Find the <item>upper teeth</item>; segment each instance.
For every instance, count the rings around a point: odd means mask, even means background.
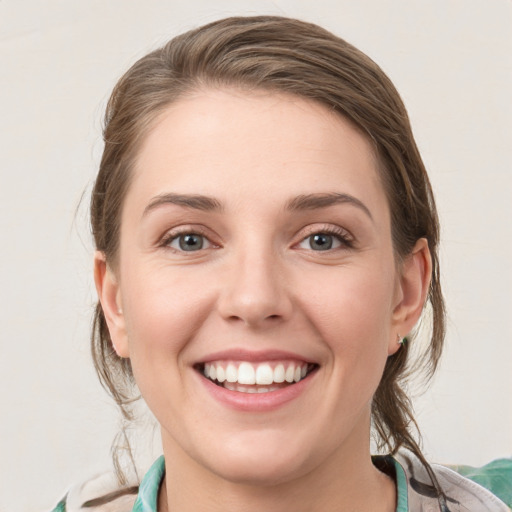
[[[255,364],[247,362],[213,362],[204,364],[204,375],[213,381],[235,383],[250,385],[269,385],[273,383],[281,383],[286,382],[290,383],[299,381],[306,376],[308,367],[307,363],[288,362],[286,363],[263,363]]]

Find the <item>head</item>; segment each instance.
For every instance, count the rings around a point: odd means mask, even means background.
[[[280,97],[301,99],[331,112],[363,137],[374,155],[375,166],[389,208],[390,238],[394,261],[399,273],[402,264],[412,253],[420,240],[425,240],[431,258],[432,272],[426,300],[431,306],[431,341],[417,361],[409,361],[409,346],[414,343],[414,332],[407,333],[407,342],[388,357],[371,404],[372,423],[378,444],[393,452],[403,445],[421,455],[410,428],[414,421],[403,385],[412,368],[422,367],[429,376],[435,371],[441,351],[444,334],[444,309],[439,280],[438,248],[439,236],[438,220],[429,180],[414,140],[404,105],[392,83],[372,60],[352,46],[317,26],[295,20],[273,17],[250,17],[220,20],[177,37],[161,48],[140,59],[119,81],[108,104],[104,134],[105,148],[92,197],[91,214],[93,233],[97,249],[114,275],[119,265],[123,207],[133,181],[137,159],[149,135],[171,106],[206,90],[234,90],[246,95],[266,93]],[[98,302],[92,340],[92,351],[99,376],[127,418],[134,390],[130,359],[119,357],[114,348],[102,307]]]

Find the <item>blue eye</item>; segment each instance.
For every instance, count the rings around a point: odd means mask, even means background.
[[[181,251],[191,252],[196,251],[210,247],[210,242],[202,235],[195,233],[183,233],[171,239],[168,246],[174,249]]]
[[[319,233],[312,235],[308,238],[311,249],[319,251],[331,250],[336,241],[333,235],[322,233]]]
[[[348,243],[338,235],[323,232],[319,232],[311,235],[302,240],[298,247],[305,249],[316,251],[327,251],[338,248],[344,244],[348,245]]]

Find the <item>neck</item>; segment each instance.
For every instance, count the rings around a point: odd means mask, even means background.
[[[297,512],[337,512],[341,510],[387,512],[394,512],[396,507],[396,487],[392,479],[375,468],[371,461],[369,447],[365,450],[344,450],[343,454],[336,453],[317,467],[306,473],[280,483],[268,485],[243,482],[234,482],[206,470],[193,461],[183,459],[179,449],[164,442],[164,451],[167,461],[174,461],[166,466],[166,477],[159,499],[158,512],[194,512],[198,510],[209,512],[254,512],[264,510],[268,512],[281,512],[288,509]]]

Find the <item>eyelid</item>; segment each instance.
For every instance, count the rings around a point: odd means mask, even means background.
[[[300,232],[300,240],[294,244],[296,246],[301,243],[314,234],[324,234],[333,236],[337,238],[345,248],[351,248],[354,246],[355,238],[349,231],[339,226],[330,224],[315,224],[308,226]],[[314,251],[318,253],[322,251]]]
[[[209,249],[219,247],[219,244],[214,242],[212,239],[213,237],[209,230],[200,225],[181,225],[167,230],[157,243],[158,246],[180,253],[187,253],[187,251],[183,251],[170,246],[171,242],[180,236],[190,234],[198,235],[204,237],[210,245],[197,251],[190,251],[190,253],[199,252]]]
[[[190,251],[190,253],[199,252],[213,248],[218,248],[222,245],[215,241],[211,231],[203,226],[190,224],[186,225],[177,226],[166,231],[157,242],[158,246],[172,250],[176,252],[184,253],[188,252],[169,247],[170,243],[175,239],[182,235],[189,234],[195,234],[204,237],[210,245],[197,251]],[[337,238],[345,248],[353,248],[355,240],[353,235],[346,229],[336,225],[319,223],[307,226],[301,230],[297,237],[298,239],[293,245],[294,247],[306,240],[310,236],[321,233],[333,236]]]

